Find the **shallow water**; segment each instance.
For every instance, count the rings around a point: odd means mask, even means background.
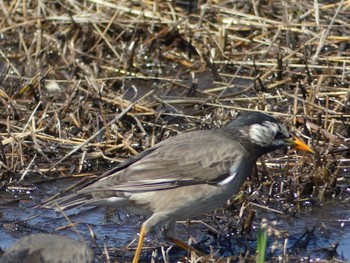
[[[321,206],[317,206],[305,208],[292,217],[284,215],[279,215],[264,209],[257,209],[257,215],[253,224],[255,228],[260,222],[262,218],[267,218],[269,222],[276,221],[274,228],[285,232],[288,236],[287,248],[291,258],[329,259],[331,244],[339,243],[336,249],[336,258],[344,260],[350,259],[350,210],[348,200],[327,201]],[[70,228],[65,226],[69,224],[62,214],[49,209],[33,208],[36,204],[71,184],[72,180],[60,180],[38,185],[30,191],[0,191],[1,208],[0,213],[0,246],[4,251],[19,238],[30,233],[57,233],[78,239],[77,234]],[[121,261],[130,260],[134,251],[126,247],[131,243],[131,247],[135,248],[136,244],[135,239],[140,228],[143,218],[112,209],[100,208],[73,209],[67,212],[71,221],[78,223],[74,226],[99,257],[102,253],[101,249],[106,245],[112,258],[115,257]],[[248,248],[254,254],[256,243],[256,228],[248,236],[233,234],[227,235],[227,228],[222,228],[224,233],[218,237],[208,234],[208,228],[203,224],[194,222],[188,227],[182,223],[178,223],[178,235],[183,241],[191,237],[203,243],[202,247],[209,253],[209,244],[216,249],[220,249],[219,255],[224,256],[236,255]],[[146,247],[150,248],[143,255],[143,260],[149,261],[153,250],[165,244],[161,234],[157,233],[147,237]],[[275,252],[270,252],[274,241],[282,246],[286,239],[269,236],[269,256],[275,257],[281,255],[283,247],[277,247]],[[185,253],[173,247],[171,255],[174,260]],[[215,227],[218,223],[213,223],[210,216],[202,216],[201,220]],[[92,241],[88,225],[96,235],[96,242]],[[298,241],[306,232],[313,230],[311,234]],[[15,199],[21,201],[3,205],[8,201]],[[303,243],[304,239],[309,239],[304,247]],[[106,262],[103,258],[99,262]],[[228,223],[223,221],[222,225]]]

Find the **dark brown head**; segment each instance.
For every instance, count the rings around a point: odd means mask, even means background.
[[[264,154],[286,146],[291,146],[299,150],[313,153],[313,150],[298,138],[290,133],[285,126],[280,123],[273,117],[260,112],[250,112],[243,114],[236,119],[225,126],[222,130],[231,134],[245,147],[247,151],[255,155],[258,157]]]

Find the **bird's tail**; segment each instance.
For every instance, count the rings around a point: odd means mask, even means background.
[[[91,196],[90,195],[82,194],[69,194],[69,195],[43,203],[41,207],[48,208],[53,208],[57,210],[65,210],[74,208],[84,206],[88,204],[91,198]]]

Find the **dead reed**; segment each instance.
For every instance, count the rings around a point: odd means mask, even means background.
[[[231,205],[252,201],[257,193],[263,195],[257,204],[265,207],[274,202],[276,209],[283,209],[278,203],[282,200],[301,206],[306,199],[321,202],[339,190],[336,186],[347,184],[348,177],[342,175],[349,168],[350,68],[350,1],[188,1],[139,1],[73,0],[69,1],[0,1],[0,106],[0,175],[3,187],[14,187],[34,174],[38,174],[56,178],[99,174],[113,164],[132,156],[169,136],[183,131],[221,126],[242,111],[263,111],[274,115],[294,127],[296,133],[311,144],[316,152],[316,156],[300,156],[295,153],[280,153],[264,159],[258,166],[258,177],[245,185],[241,196],[233,200]]]

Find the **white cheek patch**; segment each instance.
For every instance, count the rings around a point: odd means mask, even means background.
[[[276,134],[280,131],[284,133],[286,133],[286,132],[279,124],[267,121],[266,121],[261,124],[254,124],[249,127],[249,137],[252,141],[254,143],[263,147],[266,146],[273,144],[274,136]]]
[[[264,122],[263,124],[268,127],[269,127],[270,130],[272,130],[272,134],[276,134],[278,131],[282,131],[281,126],[279,124],[275,123],[268,122]]]
[[[267,141],[267,138],[271,138],[272,134],[271,135],[271,130],[270,128],[260,124],[254,124],[250,126],[249,131],[249,137],[252,141],[254,143],[261,146],[265,146],[269,144],[269,141]]]

